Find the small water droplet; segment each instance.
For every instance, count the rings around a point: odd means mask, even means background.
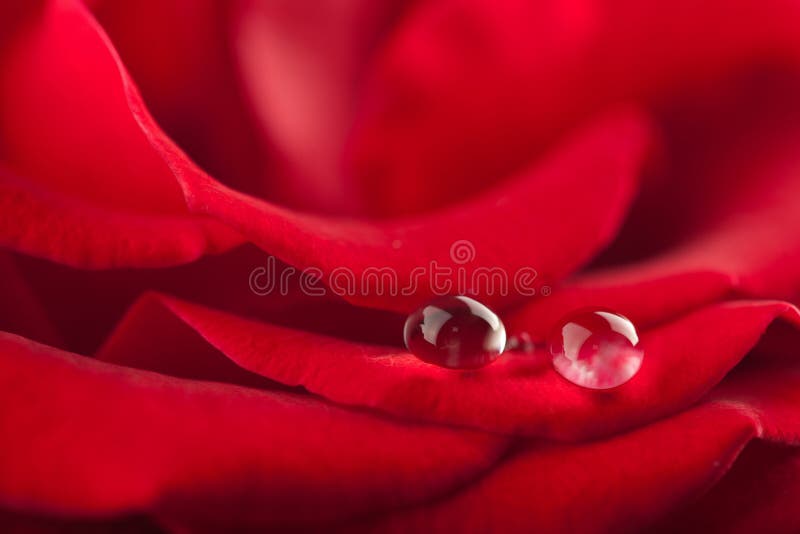
[[[521,332],[520,334],[512,335],[508,340],[505,349],[507,351],[513,350],[525,354],[530,354],[535,350],[536,346],[528,332]]]
[[[404,329],[404,340],[409,351],[425,362],[453,369],[473,369],[482,367],[494,361],[503,351],[506,344],[506,333],[504,325],[497,315],[484,305],[466,296],[449,296],[436,299],[418,309],[407,318]]]
[[[632,322],[624,316],[608,310],[592,308],[577,310],[561,320],[548,339],[548,344],[556,371],[569,381],[580,386],[593,389],[609,389],[623,384],[632,378],[640,369],[644,355],[639,345],[638,334]]]

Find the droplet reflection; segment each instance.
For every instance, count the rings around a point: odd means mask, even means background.
[[[583,309],[572,313],[563,319],[548,338],[548,345],[553,358],[553,365],[557,372],[574,384],[591,389],[609,389],[623,384],[632,378],[640,369],[644,355],[640,347],[638,334],[632,322],[622,315],[604,309]]]

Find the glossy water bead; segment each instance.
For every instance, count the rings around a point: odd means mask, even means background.
[[[404,329],[404,340],[408,350],[423,361],[436,365],[453,369],[475,369],[493,362],[504,350],[506,343],[506,333],[504,325],[497,315],[484,305],[466,296],[449,296],[439,298],[423,306],[410,315],[406,321]]]
[[[629,380],[639,371],[643,358],[643,352],[640,347],[638,335],[632,322],[622,315],[603,309],[582,309],[574,312],[562,319],[548,338],[548,343],[553,359],[553,364],[558,373],[571,382],[583,387],[595,389],[609,389],[623,384]]]

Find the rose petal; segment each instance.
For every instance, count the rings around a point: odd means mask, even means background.
[[[764,437],[770,440],[769,444],[756,442],[749,445],[728,474],[709,492],[663,521],[659,531],[670,532],[682,530],[685,525],[695,525],[707,532],[793,532],[800,523],[796,503],[800,488],[797,476],[800,465],[800,427],[796,407],[800,399],[797,384],[800,374],[795,348],[799,339],[797,329],[779,328],[772,331],[767,343],[761,343],[712,394],[712,398],[734,405],[745,406],[758,417]]]
[[[128,105],[128,93],[136,91],[118,70],[118,60],[94,21],[88,17],[83,7],[67,0],[57,0],[49,3],[35,22],[12,43],[12,48],[7,51],[0,90],[0,112],[2,116],[3,159],[14,171],[49,190],[63,192],[111,208],[142,213],[167,214],[186,213],[181,191],[165,161],[154,152],[139,129]]]
[[[139,99],[112,51],[83,7],[66,0],[53,1],[18,35],[5,55],[0,78],[0,137],[3,141],[0,158],[8,170],[0,170],[0,202],[3,207],[0,223],[0,243],[24,252],[86,267],[171,265],[191,261],[203,253],[224,250],[242,241],[236,234],[216,223],[188,214],[181,190],[168,166],[143,135],[127,99]]]
[[[504,292],[480,282],[465,288],[459,277],[472,282],[476,268],[495,268],[503,270],[510,289],[515,275],[525,269],[534,269],[537,283],[558,278],[572,270],[611,238],[633,192],[633,183],[646,146],[647,131],[640,117],[626,113],[593,123],[553,155],[496,190],[470,202],[424,216],[379,224],[319,217],[293,212],[234,192],[207,177],[192,175],[185,185],[190,208],[225,222],[261,247],[291,265],[321,269],[322,281],[330,283],[334,273],[344,268],[358,290],[337,293],[355,304],[408,312],[434,295],[453,292],[470,293],[490,304],[520,299],[519,292],[511,290]],[[394,283],[381,288],[364,273],[387,267]],[[457,257],[452,247],[462,243],[469,254],[464,259]]]
[[[703,492],[723,475],[745,445],[758,434],[758,424],[745,412],[723,405],[707,404],[669,419],[605,441],[573,446],[535,446],[522,451],[475,484],[443,501],[376,519],[367,530],[386,532],[483,532],[493,529],[505,532],[624,532],[640,530],[681,504]]]
[[[399,513],[387,523],[378,521],[381,530],[420,529],[433,532],[440,528],[477,531],[489,524],[507,531],[555,531],[606,532],[642,529],[704,496],[687,510],[663,524],[667,533],[701,528],[705,531],[734,532],[766,531],[789,532],[800,520],[796,507],[797,481],[791,475],[799,466],[796,446],[800,443],[800,425],[795,408],[800,397],[800,368],[795,358],[777,359],[761,350],[753,355],[709,395],[709,400],[697,408],[666,420],[596,444],[531,449],[507,461],[482,480],[451,499],[415,510],[409,514]],[[783,451],[770,448],[769,462],[760,452],[767,447],[750,439],[756,437],[794,447]],[[751,451],[736,459],[747,443]],[[791,338],[796,344],[798,331],[793,330]],[[733,463],[732,471],[716,484]],[[778,349],[787,354],[786,343]]]
[[[699,6],[690,0],[669,3],[630,1],[605,2],[600,0],[556,1],[532,3],[520,0],[496,4],[444,1],[422,3],[403,23],[383,55],[376,60],[375,77],[365,93],[363,115],[353,143],[353,165],[375,214],[382,216],[434,208],[474,192],[528,164],[532,156],[551,145],[554,139],[592,114],[623,101],[649,102],[701,80],[714,80],[727,73],[760,62],[776,61],[788,56],[795,60],[800,52],[797,4],[791,1],[717,0]]]
[[[708,307],[655,330],[640,333],[646,360],[636,379],[604,395],[569,384],[555,373],[542,353],[535,357],[509,356],[475,373],[459,373],[431,366],[396,348],[365,345],[283,328],[214,311],[174,299],[153,295],[133,307],[99,354],[100,358],[122,364],[147,368],[154,365],[163,372],[188,376],[211,365],[205,359],[199,362],[187,360],[193,353],[188,350],[156,351],[155,362],[142,355],[140,339],[148,338],[148,346],[170,346],[173,324],[165,322],[157,308],[165,308],[239,366],[286,385],[300,385],[335,402],[369,407],[407,418],[474,427],[495,432],[524,434],[562,439],[578,439],[605,435],[668,415],[689,406],[719,382],[756,343],[769,324],[779,316],[795,325],[800,324],[799,312],[788,303],[750,302],[727,303]]]
[[[116,210],[46,191],[27,181],[13,176],[0,169],[0,245],[27,254],[51,259],[70,265],[92,268],[103,267],[156,267],[186,263],[209,253],[224,251],[241,242],[241,238],[227,228],[213,221],[198,216],[161,214],[145,215]]]
[[[190,381],[115,366],[60,351],[4,333],[0,337],[0,385],[4,408],[0,413],[0,435],[4,436],[0,468],[0,504],[14,509],[70,515],[96,516],[143,510],[217,518],[235,517],[242,522],[253,520],[275,524],[298,521],[308,523],[345,518],[434,497],[465,483],[492,465],[505,448],[505,440],[472,432],[397,423],[369,415],[350,412],[307,397],[206,382]]]
[[[679,147],[670,152],[671,163],[662,188],[640,196],[612,249],[616,263],[588,271],[561,286],[553,287],[551,296],[530,302],[513,317],[510,329],[529,328],[533,338],[542,339],[557,319],[574,308],[597,305],[613,308],[642,325],[661,322],[704,304],[735,295],[762,298],[792,298],[800,289],[800,215],[795,200],[800,194],[798,149],[800,145],[800,109],[794,101],[799,82],[770,90],[745,91],[746,98],[736,97],[720,105],[721,98],[703,105],[714,110],[699,113],[692,108],[684,113],[690,117],[674,136],[680,139]],[[637,261],[619,264],[624,249],[645,249],[657,242],[661,248]],[[737,113],[737,121],[728,118],[736,109],[755,109]],[[701,133],[687,134],[703,124]],[[790,97],[784,93],[794,87]]]
[[[784,366],[761,366],[766,385],[781,382],[782,389],[765,388],[748,396],[731,396],[730,388],[737,389],[735,380],[714,391],[711,401],[685,413],[618,437],[585,445],[560,445],[532,444],[494,469],[486,476],[449,497],[434,500],[420,507],[350,525],[348,529],[378,526],[380,530],[419,528],[429,531],[457,526],[464,531],[480,531],[490,524],[501,524],[504,531],[531,530],[557,531],[563,524],[588,532],[640,528],[701,494],[721,477],[745,445],[754,437],[794,441],[800,427],[797,422],[774,417],[772,411],[763,411],[763,407],[779,404],[790,406],[795,402],[785,392],[796,392],[800,376],[795,372],[787,374]],[[64,371],[74,366],[75,356],[54,355],[38,344],[33,352],[25,350],[23,361],[33,365],[31,380],[39,386],[40,364],[72,388],[87,385],[73,377],[87,374],[102,384],[108,384],[108,391],[124,393],[132,385],[125,378],[109,381],[109,374],[133,375],[132,379],[152,385],[148,379],[160,375],[109,368],[78,357],[80,362],[88,362],[88,369]],[[241,511],[221,518],[217,527],[254,520],[267,526],[274,517],[250,516]],[[179,509],[167,507],[159,516],[177,524],[192,525],[197,519]],[[164,397],[174,409],[174,398],[160,394],[152,401],[157,414],[164,414]],[[741,372],[743,391],[751,391],[751,372]],[[189,392],[189,402],[194,406],[205,396]],[[156,390],[172,390],[158,378]],[[196,514],[198,496],[192,491],[190,498]],[[179,382],[188,387],[178,389],[186,396],[190,383]],[[240,409],[240,401],[236,400],[230,409]],[[136,399],[137,411],[141,411],[142,399]],[[209,410],[202,399],[198,408]],[[586,515],[584,505],[595,512]],[[60,363],[53,369],[53,357]]]
[[[269,264],[267,254],[250,244],[219,255],[206,256],[189,264],[157,269],[113,269],[96,271],[77,269],[19,254],[12,255],[16,270],[23,275],[32,292],[42,296],[41,306],[64,342],[56,344],[59,348],[82,354],[94,353],[128,309],[140,296],[150,290],[165,292],[213,308],[278,324],[369,343],[396,343],[406,316],[354,306],[336,297],[325,298],[303,294],[299,287],[289,287],[290,291],[263,296],[252,291],[248,282],[252,272]],[[13,292],[0,292],[0,307],[5,305],[12,316],[16,313]],[[281,273],[291,267],[276,262],[277,273]],[[25,334],[22,330],[11,329],[12,333]]]
[[[447,211],[409,220],[380,224],[307,216],[229,190],[199,170],[152,121],[108,40],[85,9],[67,0],[61,0],[48,8],[46,21],[33,36],[35,46],[28,43],[10,78],[30,83],[9,83],[7,92],[36,103],[50,85],[33,84],[42,73],[61,74],[59,95],[82,99],[85,81],[56,59],[68,56],[82,59],[83,69],[92,60],[92,74],[98,78],[96,86],[116,96],[105,100],[109,107],[99,124],[111,121],[107,128],[92,128],[71,138],[62,128],[68,121],[55,121],[53,142],[61,142],[58,156],[44,163],[33,155],[39,139],[27,125],[36,110],[19,108],[11,123],[16,144],[12,148],[16,158],[47,178],[49,171],[77,168],[92,160],[80,151],[92,146],[95,152],[108,140],[117,139],[130,152],[122,163],[114,149],[102,152],[107,159],[91,165],[85,180],[73,181],[60,176],[48,180],[47,187],[61,187],[116,208],[160,210],[183,210],[179,200],[173,197],[176,180],[191,211],[220,220],[289,264],[304,268],[316,266],[326,275],[338,268],[348,268],[360,283],[367,268],[391,267],[397,280],[395,291],[360,291],[345,296],[354,302],[378,308],[408,311],[435,292],[429,277],[418,280],[413,275],[421,257],[452,269],[446,280],[453,285],[459,277],[449,247],[458,240],[468,240],[479,260],[464,266],[469,277],[478,266],[502,268],[513,274],[522,268],[535,269],[541,280],[558,278],[574,269],[611,238],[629,202],[649,135],[641,117],[625,113],[593,123],[558,151],[504,187],[477,200]],[[140,190],[119,189],[112,183],[93,185],[119,164],[125,163],[133,185],[140,172],[150,177]],[[420,287],[410,295],[401,295],[400,290],[416,280]],[[509,295],[484,295],[498,302],[520,297],[513,293]],[[63,98],[53,98],[59,113],[66,113]],[[85,99],[68,109],[91,110]],[[102,253],[96,254],[90,267],[102,266]],[[542,231],[559,219],[558,231]],[[499,235],[518,236],[518,240],[497,240]],[[473,288],[478,296],[489,291],[485,288]],[[151,257],[148,264],[157,263],[158,257]],[[30,96],[20,92],[30,86]],[[42,71],[33,68],[43,61]],[[563,217],[567,213],[580,214],[575,217]],[[67,258],[78,263],[74,253]],[[77,52],[64,55],[65,49]]]
[[[296,208],[316,211],[356,213],[363,210],[359,192],[343,172],[342,155],[345,139],[350,129],[364,71],[375,50],[380,46],[388,26],[401,10],[402,0],[375,2],[370,0],[297,2],[285,1],[242,0],[233,3],[231,39],[240,67],[244,87],[263,126],[263,144],[275,161],[273,167],[281,179],[272,179],[268,198]]]
[[[142,94],[148,108],[164,129],[201,167],[225,183],[248,193],[264,195],[270,185],[267,180],[278,181],[275,177],[266,175],[268,162],[257,142],[258,134],[251,112],[241,98],[241,89],[237,83],[238,69],[230,53],[229,28],[232,24],[229,3],[199,0],[191,2],[164,0],[146,0],[133,3],[100,0],[93,3],[92,10],[113,44]]]
[[[6,532],[17,534],[110,534],[114,533],[123,534],[162,534],[164,530],[159,528],[145,517],[130,517],[106,519],[71,519],[13,512],[0,510],[0,521],[3,525]]]
[[[677,512],[663,522],[655,532],[686,532],[693,528],[709,533],[793,532],[800,530],[800,518],[796,504],[800,498],[800,452],[797,448],[760,442],[754,442],[748,445],[726,476],[704,496],[685,509]]]
[[[63,342],[60,335],[48,316],[44,306],[16,265],[12,256],[6,253],[0,252],[0,331],[10,331],[37,341],[50,344],[59,344]]]
[[[738,472],[740,461],[748,462],[748,449],[759,446],[761,421],[744,406],[710,402],[670,418],[604,441],[577,445],[531,444],[519,450],[481,479],[444,499],[362,521],[341,525],[334,531],[365,532],[483,532],[499,529],[505,532],[626,532],[652,529],[652,525],[698,498],[722,478],[722,488],[728,481],[723,477],[733,463],[732,473]],[[752,526],[796,524],[796,506],[784,496],[776,496],[781,508],[763,523],[749,522]],[[664,532],[693,531],[699,524],[682,517],[669,523]],[[725,507],[725,500],[718,510],[702,510],[699,519],[708,518],[708,512],[735,518],[740,510]],[[763,515],[775,510],[767,493],[758,499]],[[207,532],[202,524],[191,525],[191,531]],[[744,509],[753,507],[751,503],[741,503]]]

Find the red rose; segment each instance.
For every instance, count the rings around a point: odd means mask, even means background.
[[[0,7],[0,431],[0,526],[22,530],[100,529],[218,531],[235,529],[548,532],[690,531],[793,532],[800,530],[800,365],[797,361],[800,277],[800,5],[794,0],[458,2],[244,0],[229,2],[43,0]],[[404,315],[443,290],[450,293],[468,292],[500,313],[510,333],[526,332],[539,342],[562,316],[584,306],[604,306],[629,316],[640,331],[645,362],[633,380],[607,393],[583,389],[559,377],[544,358],[506,357],[480,371],[461,373],[426,364],[401,349]],[[515,275],[508,291],[475,282],[477,272]],[[444,269],[439,279],[419,275],[419,267]]]

